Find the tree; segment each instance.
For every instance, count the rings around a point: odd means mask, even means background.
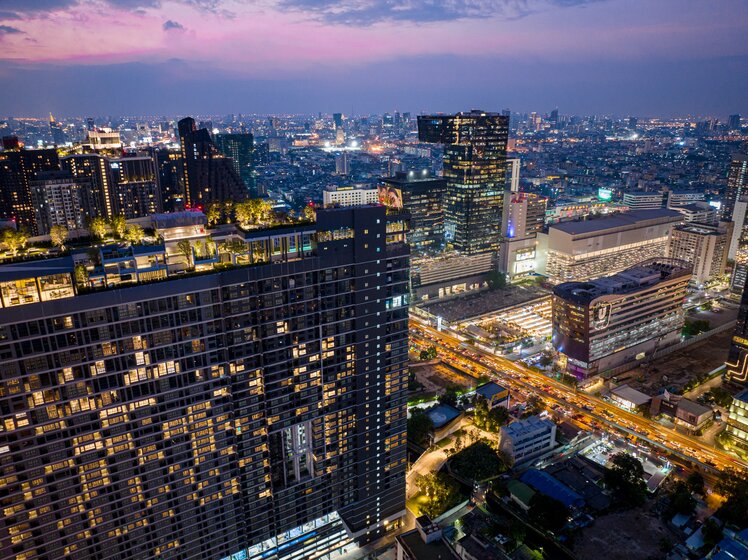
[[[193,251],[191,243],[187,240],[182,240],[177,243],[178,252],[186,258],[188,264],[188,268],[193,268]]]
[[[242,254],[247,252],[247,247],[244,242],[238,239],[231,239],[231,240],[224,242],[221,246],[223,250],[232,254],[233,255],[237,255]]]
[[[683,514],[690,515],[695,511],[696,505],[696,501],[693,497],[687,483],[678,480],[674,485],[671,493],[670,494],[670,509],[672,514]]]
[[[429,446],[430,436],[430,432],[434,425],[426,412],[417,408],[412,410],[410,418],[407,421],[407,436],[408,440],[418,446],[425,447]]]
[[[438,354],[437,355],[437,350],[435,346],[430,346],[427,351],[428,353],[429,359],[436,359]]]
[[[127,227],[126,220],[124,215],[116,215],[111,218],[110,222],[110,226],[115,235],[119,238],[123,238]]]
[[[426,504],[420,507],[421,512],[433,519],[458,503],[460,497],[458,484],[447,475],[443,473],[430,473],[423,475],[418,475],[415,481],[416,485],[426,498]]]
[[[528,418],[526,417],[537,415],[545,409],[545,406],[541,398],[536,395],[531,395],[525,403],[526,405],[521,418]]]
[[[711,300],[707,300],[707,301],[703,303],[701,307],[703,310],[710,311],[713,309],[713,301]]]
[[[88,285],[89,275],[87,268],[83,263],[77,263],[74,268],[74,273],[75,281],[78,286],[84,286],[84,287]]]
[[[703,496],[705,492],[705,481],[703,476],[698,471],[694,471],[686,478],[686,483],[690,491]]]
[[[141,243],[145,235],[144,231],[142,227],[136,224],[130,224],[126,226],[124,234],[124,238],[133,245]]]
[[[443,394],[438,397],[438,402],[442,404],[446,404],[453,407],[457,406],[457,399],[458,395],[455,387],[448,387]]]
[[[496,406],[492,409],[489,409],[487,400],[482,395],[477,395],[475,400],[474,419],[475,426],[486,431],[493,432],[498,432],[502,425],[506,424],[509,418],[509,412],[502,406]]]
[[[69,231],[65,226],[61,225],[53,225],[50,230],[50,237],[53,245],[57,247],[61,250],[64,250],[64,244],[69,236]]]
[[[568,508],[561,502],[547,495],[538,492],[531,498],[528,511],[528,518],[533,525],[547,531],[557,532],[563,528],[566,524],[570,513]]]
[[[8,250],[15,256],[19,250],[25,246],[28,240],[27,234],[22,230],[7,229],[2,232],[2,240]]]
[[[207,221],[209,226],[213,226],[217,224],[220,220],[222,215],[222,206],[219,202],[214,202],[207,207],[206,214]]]
[[[643,477],[644,473],[643,465],[639,460],[625,452],[620,452],[613,455],[611,460],[612,465],[606,470],[605,477],[605,482],[613,491],[620,500],[631,505],[638,505],[642,503],[646,496],[646,484]]]
[[[231,200],[227,200],[222,203],[222,210],[225,222],[227,223],[231,223],[234,214],[235,208],[235,202]]]
[[[90,220],[88,228],[92,236],[100,240],[103,240],[107,232],[107,223],[105,219],[101,217],[95,217]]]
[[[730,469],[723,471],[716,485],[717,491],[725,496],[726,500],[716,513],[716,516],[724,522],[733,524],[743,527],[748,513],[748,475]]]
[[[733,398],[731,393],[727,390],[721,387],[714,387],[709,390],[709,393],[712,397],[717,405],[722,407],[727,408],[731,405]]]
[[[425,361],[429,360],[429,354],[427,350],[422,350],[419,355],[419,357],[421,361]]]
[[[708,518],[702,527],[702,535],[704,543],[702,550],[707,552],[713,549],[723,538],[723,530],[713,518]]]
[[[303,210],[302,216],[304,220],[311,221],[315,221],[316,219],[316,212],[315,208],[311,205],[306,205]]]
[[[487,274],[487,280],[490,287],[494,289],[500,289],[506,287],[507,283],[505,274],[502,273],[497,270],[493,270]]]
[[[544,351],[541,356],[538,362],[541,367],[547,367],[553,364],[553,357],[551,353],[547,351]]]
[[[508,465],[503,461],[501,456],[484,440],[473,443],[465,448],[453,457],[450,464],[453,471],[458,476],[471,481],[479,481],[494,477],[504,472],[508,469]]]

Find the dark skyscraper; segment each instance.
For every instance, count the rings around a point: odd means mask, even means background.
[[[184,210],[184,202],[183,165],[180,153],[164,148],[153,150],[153,156],[155,160],[159,177],[159,182],[163,207],[164,211],[169,212]]]
[[[380,200],[388,206],[407,210],[410,216],[408,239],[413,254],[432,254],[441,251],[444,245],[444,209],[443,205],[446,183],[443,178],[434,177],[414,172],[399,172],[395,176],[381,179],[384,187],[380,187]]]
[[[735,131],[740,130],[741,126],[741,114],[734,114],[729,116],[728,123],[728,130]]]
[[[232,160],[223,155],[214,143],[207,129],[203,128],[197,129],[194,119],[188,117],[178,122],[178,129],[181,145],[183,164],[185,191],[185,207],[196,207],[203,206],[211,202],[231,200],[239,201],[248,197],[249,193],[240,176],[236,171]]]
[[[248,133],[234,133],[230,134],[220,134],[216,136],[216,144],[222,153],[233,160],[234,169],[241,178],[248,193],[252,196],[257,196],[254,173],[254,163],[253,159],[254,149],[254,139],[252,134]]]
[[[447,182],[445,198],[445,228],[447,236],[457,251],[469,255],[496,251],[499,247],[501,214],[506,171],[506,153],[509,120],[507,116],[479,111],[473,111],[452,115],[418,116],[419,140],[428,142],[444,144],[443,175]]]
[[[0,330],[2,435],[0,461],[4,514],[0,522],[0,539],[4,558],[119,560],[160,557],[181,560],[334,558],[357,543],[366,543],[398,524],[405,511],[406,423],[408,331],[408,246],[404,242],[405,223],[381,206],[319,210],[316,224],[292,225],[265,230],[220,232],[224,240],[244,246],[243,263],[230,270],[203,269],[203,274],[187,279],[171,274],[181,256],[163,245],[97,248],[97,258],[78,255],[0,267]],[[159,216],[154,224],[170,243],[187,240],[196,252],[208,237],[198,212]],[[75,261],[91,274],[76,274]],[[237,254],[220,254],[234,263]]]
[[[743,384],[748,384],[748,282],[746,282],[742,294],[737,320],[730,347],[728,358],[726,364],[726,376],[731,381]]]
[[[342,128],[343,124],[343,114],[341,113],[333,113],[333,119],[334,125],[336,129],[341,128]]]
[[[37,235],[38,231],[33,203],[30,183],[38,172],[60,170],[60,164],[56,149],[50,149],[28,150],[22,149],[15,151],[5,151],[0,154],[0,215],[6,218],[15,218],[18,226],[27,229],[30,234]]]
[[[50,114],[49,121],[49,125],[52,138],[54,144],[59,146],[65,144],[67,140],[61,124],[55,120],[52,114]]]
[[[736,203],[747,189],[748,185],[748,154],[735,154],[732,159],[728,174],[726,190],[721,209],[722,219],[726,221],[732,220],[733,211]]]

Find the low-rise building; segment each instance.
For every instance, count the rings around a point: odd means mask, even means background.
[[[426,414],[432,422],[432,426],[431,435],[432,443],[436,443],[455,432],[460,427],[460,421],[465,414],[451,405],[441,403],[426,410]]]
[[[628,385],[622,385],[611,390],[610,398],[614,403],[628,411],[633,411],[642,409],[649,404],[652,400],[650,396],[634,389]]]
[[[501,386],[496,383],[491,381],[480,386],[475,390],[476,394],[486,399],[489,410],[490,410],[497,406],[507,408],[509,407],[510,397],[509,389]]]
[[[427,516],[423,515],[416,518],[415,522],[416,528],[396,537],[396,560],[455,560],[459,558],[449,546],[443,537],[441,529]]]
[[[536,416],[531,416],[527,419],[513,422],[501,429],[500,438],[500,449],[513,459],[515,464],[521,463],[553,449],[556,444],[556,424],[550,420],[540,418]]]

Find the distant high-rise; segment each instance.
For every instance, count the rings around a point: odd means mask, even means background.
[[[22,149],[15,151],[5,151],[0,154],[0,215],[4,218],[15,218],[18,228],[26,228],[33,236],[38,234],[36,215],[33,205],[30,182],[38,172],[60,170],[60,164],[56,149],[48,149],[28,150]]]
[[[555,108],[555,109],[551,111],[549,119],[549,121],[555,125],[559,124],[558,123],[559,112],[557,108]]]
[[[231,200],[239,201],[248,197],[249,193],[240,176],[236,171],[233,161],[221,153],[214,143],[207,128],[197,128],[194,119],[188,117],[179,121],[178,125],[182,154],[185,189],[185,207],[192,207],[203,206],[211,202]]]
[[[117,214],[129,219],[148,216],[163,211],[158,173],[153,158],[148,156],[116,158],[108,161],[112,179],[114,204]]]
[[[50,132],[51,132],[53,143],[56,145],[61,145],[65,144],[67,140],[61,124],[55,120],[52,114],[50,114],[49,121]]]
[[[99,216],[109,219],[116,214],[116,208],[113,201],[113,194],[112,179],[107,158],[98,154],[77,154],[61,158],[61,164],[62,168],[69,171],[75,180],[82,186],[81,195],[83,209],[88,218]]]
[[[334,125],[336,129],[342,128],[343,124],[343,114],[341,113],[333,113],[333,119]]]
[[[93,117],[88,117],[86,120],[86,128],[88,131],[92,131],[96,129],[95,121]]]
[[[741,126],[741,114],[734,114],[729,116],[728,123],[728,130],[735,131],[740,130]]]
[[[445,197],[445,228],[447,237],[457,251],[470,255],[497,251],[500,239],[500,227],[506,172],[506,152],[509,120],[507,116],[474,110],[453,115],[426,115],[418,117],[419,140],[427,142],[444,144],[443,175],[447,182]]]
[[[350,157],[348,152],[344,151],[339,154],[335,157],[336,169],[336,175],[346,176],[350,175],[351,170],[350,167]]]
[[[69,171],[43,171],[36,173],[30,184],[33,208],[36,216],[37,234],[42,235],[48,234],[53,226],[62,226],[70,230],[83,227],[84,214],[82,210],[81,199],[81,187],[72,176]]]
[[[257,196],[255,179],[254,174],[254,136],[250,133],[233,133],[229,134],[220,134],[216,135],[216,144],[221,152],[226,156],[232,159],[235,170],[242,180],[248,193],[252,196]]]
[[[748,186],[748,154],[735,154],[732,159],[728,175],[726,189],[721,208],[722,215],[722,219],[727,220],[731,220],[736,201],[738,201]]]
[[[154,151],[153,153],[159,177],[159,181],[162,203],[164,211],[169,212],[184,210],[184,203],[183,166],[180,153],[163,148]]]
[[[638,118],[636,117],[629,117],[628,122],[628,128],[632,130],[636,128],[638,123]]]

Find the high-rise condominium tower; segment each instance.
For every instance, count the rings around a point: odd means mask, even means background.
[[[473,111],[449,115],[427,115],[418,117],[419,140],[444,144],[443,175],[447,182],[445,197],[445,228],[447,237],[457,251],[470,255],[496,251],[499,247],[501,214],[506,171],[506,149],[508,136],[509,116],[479,111]]]
[[[721,209],[723,220],[732,220],[733,212],[736,203],[745,191],[748,186],[748,154],[735,154],[732,159],[727,180],[727,185],[724,198]]]
[[[388,217],[383,206],[318,210],[316,224],[300,224],[263,230],[214,231],[211,251],[197,211],[157,216],[167,246],[103,247],[87,266],[88,252],[66,257],[0,266],[0,484],[4,513],[0,521],[0,546],[6,559],[272,559],[327,559],[380,535],[404,515],[406,446],[408,249],[402,215]],[[170,272],[184,269],[185,259],[202,274],[188,278]],[[190,257],[170,246],[191,247]]]
[[[249,192],[234,166],[234,162],[220,151],[213,141],[208,130],[204,128],[197,128],[194,119],[188,117],[179,121],[178,126],[182,154],[185,191],[185,207],[199,207],[215,201],[220,202],[230,200],[239,201],[249,197]]]

